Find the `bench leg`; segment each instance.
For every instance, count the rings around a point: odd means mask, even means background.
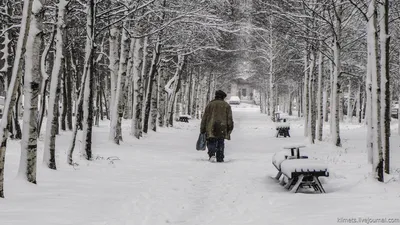
[[[279,184],[283,186],[286,185],[284,177],[281,177],[280,182],[279,180]]]
[[[300,175],[298,178],[297,182],[296,183],[290,191],[293,193],[297,193],[297,192],[299,188],[301,183],[302,183],[304,176],[305,175]]]
[[[291,187],[294,180],[294,178],[290,178],[292,179],[289,179],[287,183],[286,183],[284,187],[287,189],[291,189],[289,188]]]
[[[312,186],[314,190],[314,191],[318,191],[321,192],[321,190],[320,190],[318,185],[314,182],[312,185]]]
[[[321,193],[326,193],[319,179],[317,178],[319,177],[314,176],[313,179],[316,184],[318,188]]]
[[[281,178],[282,173],[280,170],[275,177],[275,179],[279,180],[280,176]]]

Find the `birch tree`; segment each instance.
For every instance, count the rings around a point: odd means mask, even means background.
[[[142,82],[143,78],[142,77],[143,55],[144,38],[139,38],[135,40],[135,51],[133,57],[134,57],[133,74],[134,91],[135,97],[134,95],[133,114],[131,128],[131,135],[135,136],[138,140],[142,135],[142,128],[141,117],[142,113],[143,87]]]
[[[333,143],[337,146],[341,146],[339,115],[339,109],[340,111],[339,103],[340,105],[339,96],[340,92],[339,83],[339,76],[342,70],[341,54],[342,54],[341,48],[342,28],[343,0],[339,0],[335,6],[334,10],[336,15],[334,25],[334,32],[335,34],[333,42],[334,69],[333,73],[332,94],[332,98],[331,100],[332,104],[331,108],[332,128],[332,139]]]
[[[118,73],[119,69],[119,63],[120,57],[119,53],[120,45],[120,29],[117,25],[113,25],[110,29],[109,40],[109,52],[110,58],[109,56],[110,67],[109,65],[110,71],[110,94],[111,98],[110,101],[111,104],[115,103],[115,99],[117,86]],[[111,122],[113,119],[113,117],[111,117]]]
[[[376,14],[377,16],[376,2],[375,0],[371,0],[368,7],[367,18],[369,18],[367,28],[368,34],[367,38],[368,48],[368,65],[366,81],[367,97],[367,143],[369,163],[372,163],[372,170],[378,180],[383,181],[383,163],[382,140],[381,111],[380,102],[381,102],[380,95],[380,79],[378,73],[378,61],[376,32],[377,22]]]
[[[123,98],[126,86],[125,85],[125,81],[127,74],[127,70],[129,53],[130,47],[129,43],[130,39],[128,37],[127,31],[124,29],[122,33],[121,44],[121,53],[119,62],[120,62],[116,84],[115,98],[112,107],[111,126],[110,137],[117,145],[122,139],[121,120],[122,120],[124,105],[124,98]]]
[[[93,115],[93,94],[94,88],[93,75],[94,71],[93,64],[94,39],[95,31],[95,12],[96,4],[94,0],[89,0],[87,7],[87,24],[86,26],[87,30],[87,34],[85,52],[85,62],[84,73],[88,73],[84,76],[86,77],[84,89],[82,90],[83,94],[83,108],[84,112],[83,119],[83,125],[82,140],[84,143],[83,150],[82,148],[84,157],[88,160],[92,160],[92,137]]]
[[[8,90],[4,109],[4,113],[1,121],[0,128],[1,145],[0,148],[0,197],[4,199],[4,176],[5,154],[7,144],[8,132],[7,126],[9,121],[11,121],[12,108],[13,108],[16,102],[16,93],[20,79],[21,66],[21,62],[22,54],[27,42],[27,36],[29,32],[30,26],[31,17],[31,13],[33,6],[33,0],[24,0],[23,12],[22,17],[21,23],[21,27],[17,44],[15,56],[10,82]]]
[[[185,62],[185,57],[186,56],[179,54],[177,58],[178,58],[177,67],[174,75],[171,80],[167,83],[165,87],[165,91],[168,93],[167,112],[167,126],[168,126],[172,127],[173,125],[175,108],[176,98],[177,95],[179,90],[179,84],[183,67]]]
[[[380,87],[382,95],[381,96],[381,102],[382,108],[381,113],[382,117],[381,119],[383,124],[381,129],[383,138],[382,139],[383,152],[385,157],[384,161],[385,163],[384,167],[386,173],[390,173],[390,141],[391,131],[390,127],[391,117],[391,104],[390,81],[390,47],[389,24],[389,0],[383,0],[379,6],[379,10],[380,18],[379,17],[380,25],[380,72],[381,80]]]
[[[58,120],[57,112],[58,108],[59,94],[59,85],[63,67],[64,63],[64,49],[63,45],[65,24],[64,20],[65,18],[65,11],[68,1],[64,0],[59,0],[58,4],[57,27],[57,32],[55,40],[56,44],[56,51],[53,69],[52,71],[50,85],[50,91],[48,109],[49,114],[48,114],[46,126],[45,146],[44,149],[44,163],[51,169],[56,169],[55,153],[56,149],[55,145]]]
[[[317,107],[318,111],[317,116],[317,139],[318,141],[322,141],[323,135],[323,131],[324,119],[326,108],[326,93],[323,88],[323,86],[324,82],[323,77],[324,66],[323,55],[321,51],[318,54],[318,81],[317,102]]]
[[[144,117],[144,121],[143,132],[146,133],[148,132],[148,128],[150,116],[150,112],[151,106],[152,101],[157,101],[151,97],[154,96],[153,92],[157,91],[153,88],[157,85],[155,84],[154,84],[156,80],[157,69],[157,65],[158,65],[161,52],[161,47],[160,38],[158,38],[154,48],[153,57],[150,68],[148,81],[147,88],[147,94],[145,108]],[[153,114],[151,118],[157,117],[157,116]],[[154,108],[157,105],[153,105]],[[154,124],[153,126],[153,131],[154,129]]]
[[[37,143],[38,134],[37,131],[37,125],[36,121],[38,109],[38,100],[40,80],[41,63],[40,56],[41,49],[43,42],[42,34],[43,20],[43,2],[36,0],[33,3],[34,7],[32,9],[32,15],[29,27],[28,39],[26,44],[25,61],[24,90],[24,116],[23,133],[21,145],[21,155],[20,160],[19,175],[23,177],[29,182],[36,184]]]

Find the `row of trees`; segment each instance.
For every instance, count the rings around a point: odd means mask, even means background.
[[[299,114],[305,118],[305,136],[309,137],[311,143],[323,139],[323,129],[324,121],[329,121],[330,127],[330,138],[335,146],[341,146],[340,129],[340,122],[346,113],[348,122],[352,120],[354,111],[359,123],[365,122],[368,130],[367,140],[368,158],[372,166],[373,174],[382,182],[384,178],[384,172],[390,173],[390,138],[391,102],[393,98],[398,100],[399,56],[399,2],[387,0],[355,0],[299,1],[286,0],[278,2],[268,1],[260,1],[255,14],[256,19],[263,21],[262,26],[268,31],[265,36],[266,42],[271,44],[265,46],[269,72],[260,75],[260,79],[269,79],[268,85],[262,84],[263,95],[262,111],[274,115],[278,102],[286,98],[288,102],[292,102],[295,96],[299,109]],[[263,10],[270,13],[265,17]]]
[[[74,133],[68,151],[68,163],[74,165],[74,152],[76,140],[80,140],[84,143],[79,155],[88,160],[93,160],[92,143],[93,126],[98,126],[101,119],[110,119],[110,140],[118,144],[123,140],[124,135],[131,135],[139,139],[150,130],[156,131],[157,127],[172,126],[177,115],[186,113],[200,119],[204,106],[212,97],[215,89],[228,83],[226,78],[229,74],[221,65],[229,65],[231,56],[236,54],[238,50],[224,46],[234,40],[237,27],[233,21],[229,19],[229,11],[224,16],[224,9],[235,9],[236,5],[225,2],[204,1],[134,0],[119,1],[77,0],[7,0],[0,3],[1,37],[1,72],[6,93],[6,101],[1,125],[0,174],[0,196],[4,197],[3,185],[5,156],[8,137],[17,138],[16,134],[19,127],[19,110],[23,104],[23,129],[19,138],[22,139],[19,175],[32,183],[36,183],[37,141],[40,134],[43,121],[46,121],[44,156],[44,163],[51,169],[57,169],[56,153],[58,154],[56,140],[59,130],[68,130]],[[123,119],[131,121],[131,134],[122,134],[121,124]]]

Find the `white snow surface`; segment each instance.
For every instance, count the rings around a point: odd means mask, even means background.
[[[38,0],[34,0],[32,6],[32,12],[35,14],[39,13],[42,9],[43,7],[42,3]]]
[[[279,122],[280,123],[275,123],[276,128],[290,128],[290,124],[289,123]]]
[[[291,156],[291,152],[287,150],[283,150],[283,151],[276,152],[272,157],[272,163],[279,168],[280,168],[282,162],[286,160],[286,156]]]
[[[398,148],[400,141],[395,134],[392,139],[392,174],[386,177],[386,183],[379,183],[369,176],[372,167],[367,163],[366,136],[366,126],[354,124],[341,124],[342,148],[333,147],[326,135],[324,141],[301,149],[301,153],[326,164],[330,171],[330,178],[321,179],[327,194],[316,194],[300,190],[298,194],[290,193],[273,178],[278,170],[271,164],[272,156],[288,144],[308,141],[303,136],[304,122],[294,117],[290,117],[292,138],[275,138],[275,127],[268,117],[259,113],[259,108],[242,105],[233,108],[235,127],[231,141],[226,142],[225,163],[209,163],[206,152],[194,150],[199,131],[199,120],[192,120],[188,123],[175,123],[175,128],[162,128],[156,133],[152,132],[139,141],[129,135],[130,122],[124,120],[123,127],[124,140],[119,147],[108,140],[109,122],[104,120],[99,127],[94,127],[93,151],[95,160],[88,162],[75,155],[75,160],[79,165],[72,167],[66,164],[66,153],[71,137],[71,132],[62,132],[57,139],[57,171],[49,170],[39,163],[37,185],[29,184],[16,177],[20,153],[20,145],[18,141],[9,141],[6,158],[5,199],[0,199],[0,225],[158,225],[169,224],[192,225],[289,225],[294,224],[323,225],[338,224],[342,218],[400,219],[400,154]],[[43,136],[39,142],[38,162],[42,162],[43,150]],[[324,127],[324,132],[329,133],[329,127],[327,123]],[[393,128],[397,127],[397,120],[393,120]]]

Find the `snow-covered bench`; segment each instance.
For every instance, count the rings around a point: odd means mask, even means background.
[[[276,125],[276,131],[277,129],[276,137],[282,136],[286,137],[290,137],[289,131],[290,129],[290,124],[285,122],[278,122],[280,123],[275,123]]]
[[[191,120],[191,116],[189,115],[180,115],[178,120],[181,122],[185,122],[188,123],[189,121],[190,118]]]
[[[318,177],[323,176],[329,177],[328,167],[322,163],[318,161],[309,159],[307,156],[300,156],[300,148],[305,147],[300,145],[294,145],[285,147],[286,150],[278,152],[274,154],[272,159],[272,163],[278,171],[278,173],[274,179],[280,180],[281,176],[284,175],[287,181],[286,182],[282,179],[281,183],[285,184],[285,188],[289,189],[292,192],[296,193],[300,187],[308,186],[314,188],[315,191],[320,191],[321,193],[325,193],[321,183]]]
[[[283,175],[287,177],[288,181],[284,187],[288,189],[292,192],[296,193],[300,187],[308,186],[314,188],[315,191],[319,191],[322,193],[326,193],[319,179],[320,176],[328,177],[329,175],[328,169],[326,165],[316,160],[309,159],[305,159],[299,158],[301,159],[290,160],[286,160],[281,163],[281,171]]]

